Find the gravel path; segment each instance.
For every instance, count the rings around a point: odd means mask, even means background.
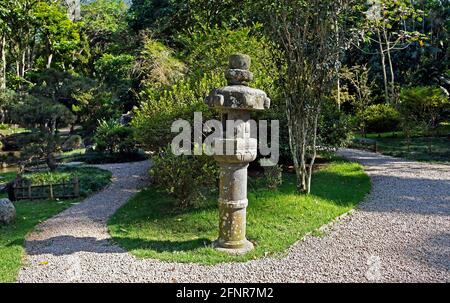
[[[386,282],[450,282],[450,166],[408,161],[366,152],[351,150],[341,150],[341,155],[364,164],[367,172],[372,178],[373,188],[371,193],[356,211],[328,227],[325,236],[319,237],[309,236],[292,246],[283,259],[265,258],[244,263],[209,266],[170,263],[153,260],[139,260],[110,242],[105,225],[106,220],[135,190],[135,186],[142,184],[138,175],[144,175],[148,164],[126,164],[109,166],[116,179],[109,188],[40,225],[37,231],[30,236],[26,244],[28,255],[28,265],[20,272],[19,282],[118,282],[122,281],[139,282],[365,282],[369,281]]]

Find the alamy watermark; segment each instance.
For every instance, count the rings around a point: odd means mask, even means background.
[[[260,155],[264,157],[260,163],[264,166],[272,166],[277,164],[279,160],[279,120],[270,120],[270,130],[268,120],[260,120],[257,122],[251,119],[246,121],[240,120],[225,120],[221,121],[214,119],[209,120],[203,123],[203,116],[201,112],[195,112],[193,127],[189,121],[180,119],[174,122],[171,127],[171,132],[178,133],[172,141],[171,146],[172,152],[176,155],[201,155],[205,154],[210,156],[217,155],[233,155],[241,153],[256,153],[258,150]]]

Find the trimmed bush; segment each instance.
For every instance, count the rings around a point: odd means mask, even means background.
[[[400,117],[399,113],[395,108],[390,105],[386,104],[375,104],[369,106],[364,110],[363,115],[363,119],[366,126],[367,132],[371,132],[380,133],[398,130],[400,122]]]

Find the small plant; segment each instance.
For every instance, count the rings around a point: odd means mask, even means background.
[[[82,137],[78,135],[72,135],[63,143],[61,149],[66,152],[66,151],[70,151],[81,148],[83,143]]]
[[[193,206],[205,198],[203,191],[208,188],[215,186],[217,184],[218,170],[211,157],[205,155],[201,156],[187,156],[185,155],[177,156],[172,153],[169,147],[161,150],[159,154],[152,158],[154,164],[150,172],[155,185],[176,199],[176,207],[181,208],[187,208]]]
[[[266,181],[267,185],[268,188],[274,190],[278,188],[282,183],[283,179],[282,176],[283,170],[281,165],[275,164],[277,165],[269,166],[263,166],[264,172],[264,177]]]
[[[114,120],[100,120],[94,137],[94,141],[96,145],[96,151],[106,152],[112,154],[118,153],[119,154],[130,154],[136,152],[136,148],[134,139],[133,134],[133,128],[121,125],[118,121]]]

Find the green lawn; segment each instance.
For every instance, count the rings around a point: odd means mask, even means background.
[[[443,137],[435,137],[433,138],[421,137],[411,138],[411,142],[409,148],[407,139],[403,138],[377,138],[379,152],[396,157],[400,157],[412,160],[421,161],[427,161],[450,162],[450,139]],[[428,149],[431,142],[431,151]]]
[[[234,261],[244,261],[268,255],[278,256],[290,246],[309,232],[313,232],[333,219],[355,207],[370,190],[370,181],[359,164],[340,161],[335,161],[314,174],[312,195],[298,195],[295,191],[295,176],[286,173],[283,184],[278,191],[269,191],[261,181],[251,180],[249,199],[247,230],[248,237],[255,245],[255,250],[243,256],[231,256],[217,251],[210,247],[212,241],[217,237],[217,196],[212,197],[200,207],[189,211],[180,213],[173,210],[171,198],[156,189],[150,188],[142,191],[135,196],[113,216],[109,222],[109,229],[115,241],[138,257],[159,259],[167,261],[188,262],[197,262],[205,264]]]
[[[65,201],[42,201],[40,202],[22,201],[15,203],[17,214],[17,219],[14,225],[0,227],[0,282],[14,282],[18,272],[22,264],[24,253],[23,243],[27,234],[32,231],[35,226],[41,222],[55,215],[78,201],[74,200],[67,200]]]
[[[450,138],[446,137],[430,137],[420,136],[412,137],[409,142],[403,135],[402,133],[396,133],[388,132],[390,133],[372,134],[368,134],[366,138],[377,141],[377,151],[383,154],[417,161],[450,162]],[[373,144],[371,143],[353,142],[352,146],[357,148],[366,147],[369,149],[373,149]],[[362,138],[357,136],[356,136],[356,138]],[[430,144],[431,146],[431,152],[430,149]]]
[[[53,201],[19,201],[15,203],[17,214],[17,220],[13,225],[7,226],[0,226],[0,282],[14,282],[18,272],[22,264],[24,254],[24,250],[23,246],[26,235],[33,230],[36,225],[45,220],[55,215],[74,204],[84,199],[80,198],[75,200]],[[89,194],[102,188],[109,183],[111,176],[109,172],[95,168],[72,168],[68,169],[64,169],[55,173],[55,175],[67,174],[68,173],[80,175],[80,186],[83,193]],[[2,178],[2,182],[9,181],[15,177],[15,173],[5,173],[0,175]],[[5,197],[4,193],[1,197]]]

